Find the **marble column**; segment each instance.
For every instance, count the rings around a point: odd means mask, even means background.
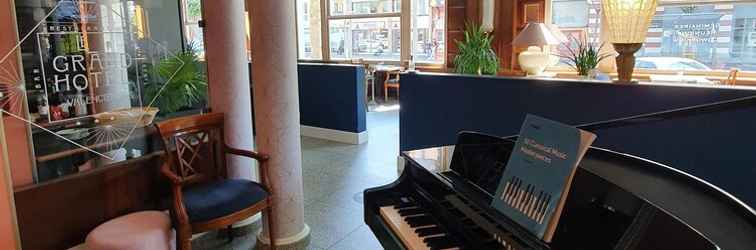
[[[205,1],[204,7],[204,19],[206,26],[204,31],[208,78],[210,106],[213,112],[222,112],[226,114],[225,125],[225,140],[229,145],[240,149],[251,150],[254,146],[253,141],[251,107],[251,96],[247,53],[246,52],[246,32],[244,11],[245,7],[244,0],[228,0],[221,3]],[[255,179],[256,175],[254,170],[256,163],[248,158],[229,156],[228,160],[229,178]]]
[[[287,248],[301,248],[308,243],[309,227],[304,223],[303,208],[302,164],[301,153],[299,115],[295,12],[295,1],[269,1],[247,0],[248,7],[252,10],[250,15],[252,27],[252,49],[254,100],[257,133],[256,144],[260,152],[270,155],[271,159],[267,165],[274,198],[273,218],[274,236],[278,245]],[[269,244],[267,227],[258,237],[258,243]]]

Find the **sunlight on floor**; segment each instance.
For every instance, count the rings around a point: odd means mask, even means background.
[[[399,110],[400,109],[400,105],[399,104],[385,105],[382,104],[372,108],[371,112],[383,112]]]

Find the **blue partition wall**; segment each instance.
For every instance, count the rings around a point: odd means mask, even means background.
[[[300,63],[298,67],[300,111],[300,124],[308,126],[357,133],[364,132],[366,128],[366,106],[365,99],[364,70],[363,66],[357,65],[325,64],[315,63]]]
[[[501,136],[516,135],[526,114],[531,113],[569,124],[576,125],[729,100],[756,95],[756,91],[748,89],[653,85],[623,85],[593,82],[582,82],[517,78],[477,77],[439,74],[407,74],[402,76],[400,122],[400,146],[402,150],[407,150],[454,143],[458,132],[464,130],[478,131]],[[722,112],[698,115],[660,121],[652,121],[620,127],[595,131],[598,136],[595,146],[631,154],[668,165],[706,180],[737,196],[752,206],[756,205],[756,190],[752,184],[756,177],[756,107],[746,107]]]

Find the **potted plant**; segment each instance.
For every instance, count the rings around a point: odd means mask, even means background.
[[[568,60],[568,64],[575,69],[578,75],[588,78],[589,74],[595,69],[596,69],[600,62],[605,59],[613,55],[610,53],[602,52],[604,44],[603,43],[597,47],[591,43],[584,42],[573,37],[571,37],[572,42],[565,45],[566,49],[566,53],[560,54],[559,56]]]
[[[456,41],[459,52],[454,59],[455,71],[462,74],[495,75],[499,69],[499,62],[498,57],[491,47],[493,37],[486,33],[480,25],[467,23],[463,41]]]
[[[207,95],[207,79],[198,56],[198,52],[195,46],[190,44],[186,50],[177,53],[173,56],[162,60],[154,67],[154,71],[164,83],[160,84],[153,83],[145,86],[146,105],[159,108],[161,115],[164,115],[184,109],[189,108],[205,100]]]

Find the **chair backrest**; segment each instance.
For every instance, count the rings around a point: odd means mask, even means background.
[[[739,69],[735,68],[732,68],[729,73],[728,76],[728,77],[725,83],[727,85],[735,85],[737,81],[737,78],[739,73]]]
[[[161,122],[156,125],[160,134],[166,153],[166,160],[170,161],[170,171],[180,178],[182,185],[188,185],[227,178],[224,149],[225,145],[223,132],[224,124],[224,115],[220,113],[210,113],[177,118]]]

